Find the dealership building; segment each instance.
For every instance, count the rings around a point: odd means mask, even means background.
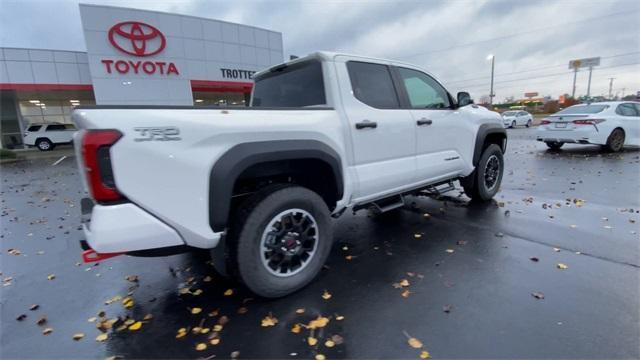
[[[0,48],[0,131],[2,148],[22,148],[22,134],[29,124],[44,123],[70,123],[70,113],[75,105],[173,105],[244,106],[248,103],[252,84],[252,73],[284,61],[282,33],[245,25],[197,17],[116,7],[80,4],[80,14],[84,36],[87,52],[47,49]]]

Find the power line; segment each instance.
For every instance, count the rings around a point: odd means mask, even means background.
[[[571,74],[571,72],[563,72],[561,73],[557,73],[545,75],[530,77],[515,79],[499,81],[493,84],[500,84],[528,80],[544,78],[561,76],[565,76]],[[592,70],[600,70],[627,66],[640,65],[640,62],[634,62],[636,63],[631,63],[615,65],[596,68]],[[484,87],[488,85],[484,84],[462,85],[456,87],[463,88],[469,88]]]
[[[523,73],[547,69],[567,66],[566,62],[565,64],[550,65],[532,69],[513,72],[507,73],[495,74],[494,76],[496,77]],[[487,79],[491,76],[484,76],[482,77],[478,77],[476,78],[448,81],[445,83],[450,84],[460,82],[471,81],[476,80]],[[638,54],[640,54],[640,50],[636,52],[633,52],[602,57],[600,59],[607,59]]]
[[[618,16],[625,16],[640,12],[640,10],[636,10],[634,11],[624,11],[613,13],[603,15],[565,23],[553,25],[549,25],[543,28],[538,28],[530,30],[492,38],[466,43],[454,45],[446,48],[438,49],[409,55],[401,56],[401,58],[409,58],[433,53],[449,51],[455,49],[498,40],[501,40],[528,34],[535,33],[553,28],[560,27],[591,21],[598,21],[606,18]]]

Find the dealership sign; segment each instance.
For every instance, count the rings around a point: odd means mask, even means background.
[[[108,39],[112,46],[123,53],[140,58],[149,57],[160,53],[166,48],[166,37],[155,27],[145,23],[136,21],[126,21],[115,24],[108,30]],[[131,73],[135,74],[160,75],[179,75],[179,71],[173,62],[145,60],[124,60],[102,59],[101,62],[105,66],[106,72],[110,74],[114,71],[120,74],[127,74]]]

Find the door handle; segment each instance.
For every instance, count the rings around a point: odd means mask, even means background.
[[[417,120],[417,122],[416,122],[418,126],[429,125],[430,125],[434,122],[432,120],[424,118]]]
[[[375,128],[377,128],[377,122],[373,122],[368,120],[364,120],[364,121],[356,123],[355,125],[356,129]]]

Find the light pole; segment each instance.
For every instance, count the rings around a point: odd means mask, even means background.
[[[491,60],[491,78],[490,93],[489,98],[490,96],[490,105],[494,104],[493,103],[493,97],[495,96],[494,91],[494,75],[495,55],[491,54],[487,56],[487,60]]]

